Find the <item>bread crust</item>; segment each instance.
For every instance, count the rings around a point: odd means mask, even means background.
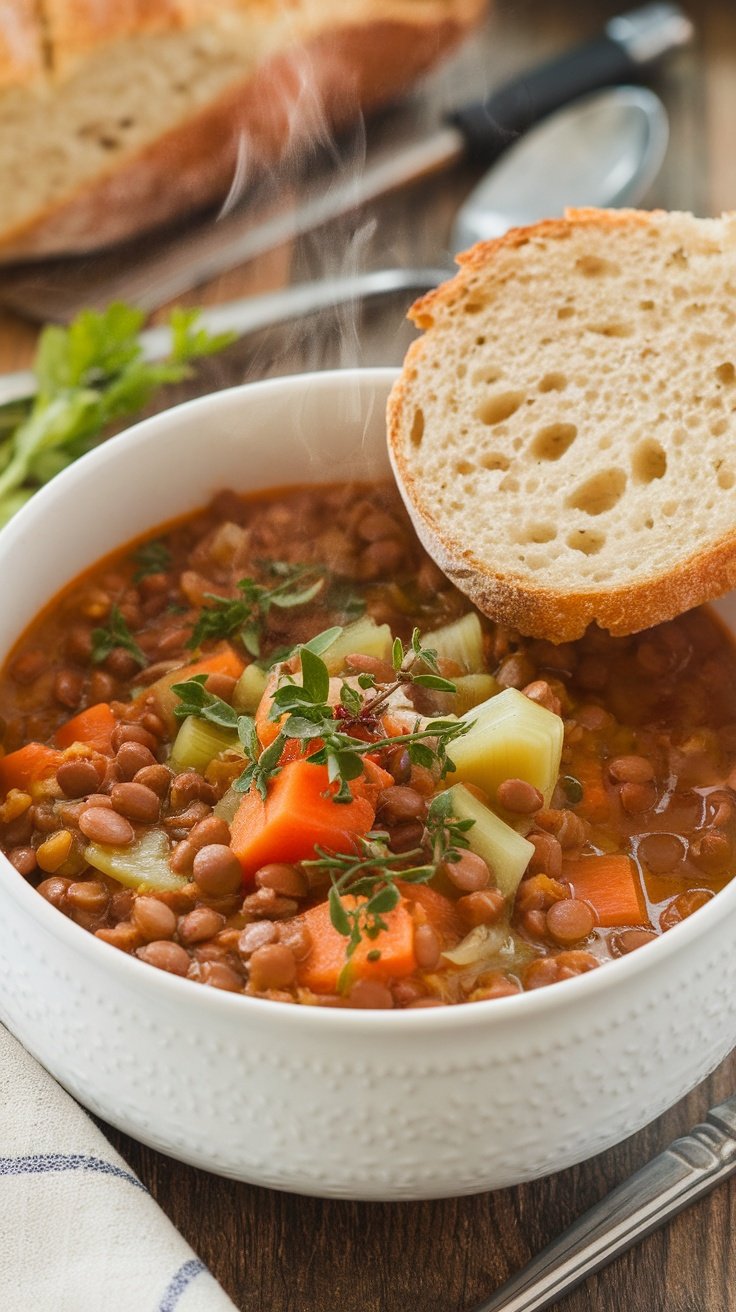
[[[451,0],[420,11],[413,22],[405,5],[396,5],[396,15],[326,30],[270,58],[251,75],[233,85],[201,111],[124,160],[112,162],[108,171],[0,238],[0,262],[45,258],[64,253],[80,253],[108,246],[225,199],[235,171],[240,140],[246,141],[249,160],[261,168],[271,166],[310,137],[309,117],[295,127],[292,109],[306,65],[314,84],[309,92],[332,130],[348,125],[359,110],[369,111],[399,96],[462,38],[483,13],[487,0]],[[164,0],[153,7],[162,23],[182,25],[186,0]],[[145,0],[128,0],[114,30],[138,8]],[[77,39],[76,54],[94,43],[88,31]],[[88,0],[77,0],[73,8],[89,9]],[[66,0],[51,0],[59,8],[68,11]]]
[[[678,560],[672,568],[654,571],[647,577],[621,587],[559,592],[509,572],[496,571],[466,543],[439,524],[433,504],[427,499],[407,453],[405,436],[414,398],[412,386],[427,349],[427,337],[420,338],[409,347],[401,374],[390,395],[387,413],[388,449],[396,479],[420,541],[445,574],[484,614],[527,635],[559,643],[578,639],[594,623],[620,637],[671,619],[693,607],[713,599],[736,587],[736,528],[704,548]],[[500,251],[516,249],[534,239],[565,238],[573,226],[595,226],[604,232],[627,226],[652,226],[664,212],[585,210],[569,210],[565,219],[545,221],[529,228],[511,230],[496,241],[481,243],[459,256],[460,271],[455,277],[416,301],[408,315],[419,328],[431,330],[443,309],[467,295],[475,273],[483,271]]]
[[[41,27],[37,19],[35,0],[0,0],[0,91],[13,87],[33,84],[41,77],[44,67]]]

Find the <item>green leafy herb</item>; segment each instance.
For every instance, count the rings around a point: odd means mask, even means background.
[[[122,648],[129,652],[142,668],[149,664],[148,659],[135,641],[125,620],[118,607],[114,604],[111,608],[107,626],[95,628],[91,633],[92,645],[91,658],[94,664],[102,663],[115,648]]]
[[[233,340],[234,334],[210,335],[197,326],[198,311],[175,309],[170,320],[172,343],[169,358],[158,362],[146,361],[139,337],[145,318],[142,311],[117,302],[102,312],[84,310],[67,329],[51,324],[41,333],[34,369],[38,383],[38,393],[21,408],[14,406],[0,423],[0,524],[5,523],[36,489],[98,442],[109,425],[142,409],[159,386],[187,378],[193,359],[221,350]]]
[[[172,558],[171,553],[167,546],[160,540],[153,540],[142,545],[133,552],[133,559],[138,567],[133,576],[133,580],[136,584],[149,575],[165,572],[170,567]]]
[[[241,579],[237,585],[239,595],[234,598],[205,593],[209,605],[203,609],[195,626],[188,644],[191,649],[197,649],[207,640],[238,636],[251,656],[259,657],[261,653],[262,631],[271,608],[287,609],[306,604],[315,598],[325,585],[326,572],[323,567],[310,565],[290,565],[284,562],[272,562],[269,569],[281,580],[270,588],[250,578]]]
[[[393,910],[400,900],[400,892],[394,880],[399,876],[404,882],[426,883],[434,872],[434,866],[429,864],[411,866],[408,862],[414,857],[423,855],[421,848],[402,854],[390,853],[387,844],[387,833],[376,831],[359,840],[360,855],[335,853],[316,847],[317,858],[302,863],[306,869],[328,873],[331,883],[328,898],[331,922],[337,932],[347,939],[345,963],[338,979],[338,990],[343,991],[349,982],[350,959],[363,939],[375,940],[388,926],[383,916]],[[346,906],[343,900],[347,896],[363,899],[356,906]],[[379,959],[380,951],[376,948],[368,954],[371,960]]]
[[[238,716],[233,707],[220,698],[208,692],[204,686],[208,678],[207,674],[198,674],[183,682],[172,685],[171,689],[180,699],[180,703],[173,712],[177,718],[185,718],[192,715],[221,727],[230,728],[238,728]]]
[[[427,834],[432,847],[433,859],[436,865],[445,860],[454,863],[458,861],[462,850],[469,848],[469,841],[466,835],[476,822],[472,819],[461,820],[453,815],[451,790],[447,790],[436,795],[429,807],[426,824]]]
[[[566,775],[561,778],[560,782],[567,799],[573,806],[583,800],[584,789],[580,781],[575,776]]]

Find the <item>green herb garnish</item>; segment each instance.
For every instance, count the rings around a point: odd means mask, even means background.
[[[105,627],[98,627],[93,630],[91,636],[92,643],[91,658],[93,663],[101,664],[115,648],[123,648],[133,656],[141,668],[147,666],[149,661],[133,637],[127,624],[118,607],[113,605],[110,611],[108,623]]]
[[[469,848],[470,844],[466,835],[476,822],[472,819],[459,820],[452,812],[452,800],[451,791],[447,790],[436,795],[429,807],[426,824],[428,837],[431,844],[434,863],[438,864],[443,861],[454,863],[460,859],[461,851]]]
[[[133,559],[138,567],[133,576],[133,583],[137,583],[147,576],[166,572],[171,564],[172,558],[171,553],[167,546],[160,540],[153,540],[142,545],[133,552]]]
[[[317,858],[302,863],[305,869],[329,873],[331,883],[328,899],[331,923],[336,930],[347,939],[345,963],[338,979],[338,989],[342,992],[349,982],[350,959],[363,938],[374,940],[389,927],[383,916],[395,908],[401,898],[395,880],[398,876],[404,882],[426,883],[434,874],[434,865],[428,864],[411,866],[407,864],[412,858],[423,855],[421,848],[402,854],[392,854],[387,847],[387,833],[374,832],[359,840],[361,855],[333,853],[317,847]],[[364,899],[357,906],[347,907],[343,899],[348,896]],[[377,948],[368,955],[371,960],[377,960],[381,952]]]
[[[172,342],[168,359],[157,362],[146,361],[139,337],[145,318],[144,312],[118,302],[102,312],[84,310],[67,329],[53,324],[44,328],[40,338],[34,368],[38,384],[37,394],[21,406],[14,404],[3,416],[0,433],[0,524],[5,523],[38,488],[98,442],[107,426],[144,408],[159,385],[181,381],[190,374],[190,361],[223,349],[235,338],[231,333],[212,336],[195,326],[199,312],[176,308],[170,318]]]
[[[241,579],[237,585],[239,596],[232,598],[209,593],[205,595],[209,605],[202,610],[187,645],[196,651],[206,640],[229,638],[237,635],[251,656],[259,657],[261,653],[262,631],[271,608],[287,609],[306,604],[314,599],[325,585],[326,572],[322,566],[306,565],[290,565],[285,562],[272,562],[269,569],[281,580],[269,588],[250,578]]]

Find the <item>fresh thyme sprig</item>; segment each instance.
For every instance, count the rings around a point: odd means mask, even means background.
[[[434,873],[433,864],[407,865],[411,859],[422,855],[421,847],[402,854],[391,853],[387,845],[388,835],[382,831],[374,831],[359,840],[359,855],[335,853],[316,846],[317,858],[301,863],[305,869],[329,874],[331,882],[328,901],[332,926],[347,939],[345,963],[338,978],[338,990],[342,991],[348,982],[350,959],[364,938],[373,941],[389,927],[383,916],[396,907],[400,899],[400,892],[394,880],[398,877],[405,882],[426,883]],[[368,953],[368,960],[378,960],[382,952],[377,948]],[[345,897],[364,899],[353,905],[345,905]]]
[[[204,594],[210,604],[202,610],[187,645],[192,649],[198,649],[207,639],[220,639],[238,636],[251,656],[259,658],[264,626],[271,608],[288,609],[306,604],[314,599],[325,586],[326,574],[324,567],[317,565],[292,565],[277,561],[270,564],[271,571],[280,581],[269,587],[258,583],[250,577],[241,579],[237,585],[239,596],[227,597],[212,593]]]
[[[142,669],[149,663],[147,658],[133,637],[127,624],[117,605],[113,605],[110,610],[108,624],[104,627],[98,627],[93,630],[91,636],[92,643],[91,658],[93,663],[101,664],[115,648],[123,648],[131,654]]]
[[[472,819],[461,820],[454,816],[452,808],[452,797],[450,789],[436,795],[432,801],[428,810],[426,825],[427,836],[432,850],[433,862],[437,865],[444,861],[455,863],[460,859],[461,851],[469,848],[470,844],[466,834],[476,822]]]

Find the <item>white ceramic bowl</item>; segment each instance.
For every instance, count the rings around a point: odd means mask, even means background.
[[[504,1186],[563,1168],[618,1141],[659,1114],[705,1076],[736,1042],[736,883],[662,939],[589,975],[521,996],[446,1009],[392,1013],[303,1008],[221,993],[159,972],[104,944],[54,910],[0,857],[0,1014],[9,1027],[83,1104],[146,1143],[200,1167],[273,1187],[322,1195],[374,1199],[406,1199],[467,1193]],[[388,473],[382,416],[393,373],[380,370],[319,374],[264,382],[203,398],[148,420],[83,459],[41,492],[0,535],[0,576],[3,580],[0,660],[31,619],[64,583],[104,554],[164,520],[201,506],[223,485],[245,490]]]

